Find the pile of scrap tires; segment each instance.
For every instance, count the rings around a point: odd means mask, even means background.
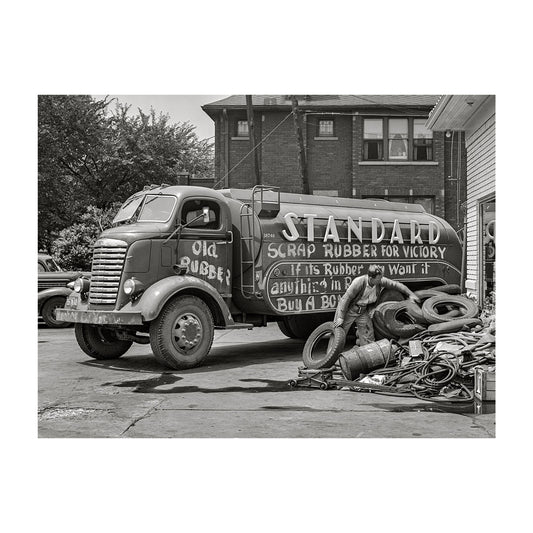
[[[482,324],[482,320],[478,319],[479,311],[477,304],[468,298],[460,295],[461,291],[459,285],[443,285],[432,289],[416,291],[415,293],[421,301],[420,305],[409,300],[397,301],[381,301],[374,310],[372,317],[376,339],[392,339],[397,340],[408,339],[426,330],[432,333],[447,333],[459,331]]]
[[[430,289],[416,291],[420,304],[405,299],[403,294],[395,290],[384,290],[372,314],[375,340],[390,339],[401,343],[423,332],[428,332],[433,335],[463,331],[473,328],[481,329],[482,320],[478,318],[479,312],[477,304],[465,296],[460,296],[461,288],[457,285],[444,285]],[[332,322],[326,322],[315,329],[309,336],[303,350],[303,361],[306,368],[312,369],[327,368],[335,364],[345,345],[345,333],[343,328],[335,328]],[[327,348],[323,342],[327,340]],[[323,343],[321,349],[319,343]]]

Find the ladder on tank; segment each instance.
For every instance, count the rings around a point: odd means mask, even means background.
[[[277,198],[276,202],[279,210],[280,198],[280,194],[279,187],[261,185],[257,185],[252,188],[250,203],[245,202],[241,205],[240,212],[240,265],[241,285],[240,289],[243,297],[249,299],[256,296],[256,246],[255,231],[257,226],[256,221],[256,195],[259,195],[258,201],[260,205],[259,216],[265,204],[264,195],[265,192],[277,192]],[[245,282],[245,272],[251,276],[251,282]],[[248,251],[246,248],[248,243]],[[259,240],[261,241],[261,235]]]

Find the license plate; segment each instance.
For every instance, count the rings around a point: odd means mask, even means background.
[[[79,297],[77,293],[74,293],[68,297],[65,303],[65,308],[69,308],[73,309],[77,308]]]

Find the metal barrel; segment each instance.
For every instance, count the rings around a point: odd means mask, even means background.
[[[360,374],[367,373],[374,369],[385,366],[391,358],[391,342],[387,338],[382,340],[365,345],[361,347],[356,346],[350,350],[342,353],[339,357],[339,363],[343,374],[347,380],[355,380]]]

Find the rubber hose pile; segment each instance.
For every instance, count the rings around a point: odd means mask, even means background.
[[[397,396],[413,396],[422,400],[453,402],[469,402],[473,400],[474,366],[486,364],[495,365],[495,338],[489,330],[476,332],[462,332],[434,335],[426,331],[419,333],[410,339],[421,341],[423,355],[411,358],[407,346],[395,343],[395,358],[397,366],[378,369],[367,374],[368,377],[379,377],[381,386],[372,392]],[[353,385],[351,390],[362,390]]]

